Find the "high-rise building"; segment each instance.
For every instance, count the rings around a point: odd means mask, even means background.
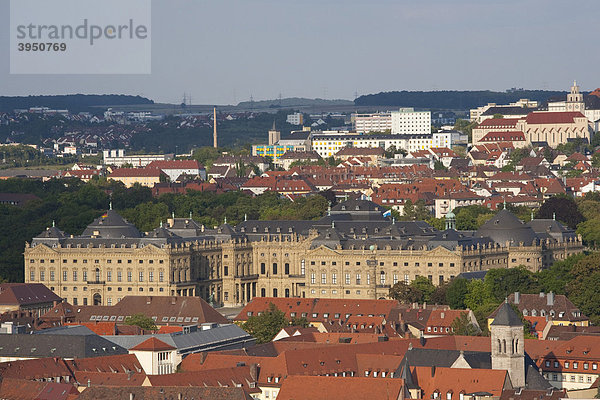
[[[427,134],[431,133],[431,111],[415,111],[414,108],[402,108],[397,111],[391,111],[391,134]]]
[[[352,114],[352,119],[354,126],[354,130],[358,133],[364,134],[365,133],[378,132],[383,133],[392,131],[392,121],[391,112],[377,112],[379,113],[361,114]]]

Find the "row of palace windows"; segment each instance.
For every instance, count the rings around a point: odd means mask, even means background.
[[[392,281],[388,282],[386,271],[380,271],[379,275],[378,284],[385,285],[386,283],[397,284],[400,276],[396,273],[392,274]],[[352,285],[352,273],[344,273],[344,285]],[[362,273],[356,271],[354,284],[359,285],[363,284]],[[321,272],[320,283],[323,285],[328,283],[328,274],[325,272]],[[334,271],[331,275],[331,284],[334,285],[338,284],[338,274]],[[314,285],[317,281],[317,277],[315,272],[311,272],[310,277],[310,283]],[[409,274],[404,274],[403,279],[404,283],[409,284],[411,280]],[[371,285],[371,274],[366,274],[366,285]],[[438,275],[438,283],[443,284],[445,280],[444,275]],[[433,275],[428,275],[429,282],[433,282]],[[454,275],[450,275],[450,279],[454,279]]]
[[[116,274],[116,282],[123,282],[123,271],[117,269]],[[101,273],[99,269],[92,271],[95,281],[101,281]],[[46,271],[43,269],[39,269],[39,281],[46,281]],[[111,270],[106,270],[106,282],[113,282],[113,274]],[[133,282],[133,270],[127,270],[126,273],[127,282]],[[77,283],[79,276],[78,270],[72,270],[72,281]],[[138,282],[144,282],[145,275],[145,271],[139,271],[138,276]],[[36,281],[36,273],[35,269],[30,269],[30,281]],[[49,281],[55,281],[56,275],[54,270],[49,270]],[[154,282],[154,271],[149,271],[147,276],[148,282]],[[158,278],[158,282],[164,282],[164,271],[159,269]],[[62,281],[68,281],[68,270],[62,270]],[[82,281],[88,281],[88,270],[82,270]],[[187,271],[184,271],[184,278],[187,278]],[[172,275],[175,277],[175,270]]]
[[[113,263],[111,259],[103,260],[105,263],[109,264]],[[77,264],[79,260],[75,259],[71,259],[73,264]],[[39,261],[40,265],[45,263],[45,259],[40,259]],[[62,261],[63,265],[68,263],[68,259],[63,259]],[[88,259],[83,259],[82,261],[83,265],[88,263]],[[99,264],[101,260],[95,259],[93,264]],[[127,264],[132,264],[133,260],[127,258]],[[144,263],[144,259],[139,259],[138,261],[139,265]],[[116,263],[121,264],[123,260],[117,258]],[[49,259],[48,262],[52,264],[56,261],[53,259]],[[30,259],[30,264],[34,264],[36,260],[34,259]],[[163,264],[165,260],[158,260],[158,264]],[[148,260],[148,264],[153,264],[155,260]]]
[[[435,263],[439,267],[443,267],[446,265],[442,262],[437,263],[429,262],[425,264],[429,267],[433,267]],[[420,267],[420,262],[415,262],[413,267]],[[333,261],[329,264],[336,267],[337,261]],[[391,266],[397,267],[399,263],[394,261]],[[324,266],[328,264],[324,261],[320,261],[320,265]],[[356,267],[361,265],[361,261],[356,261],[355,263]],[[379,262],[379,266],[386,266],[385,262],[381,261],[383,262]],[[455,267],[455,263],[453,262],[447,264],[451,267]],[[316,261],[311,261],[310,264],[312,266],[316,265]],[[403,266],[408,267],[409,263],[404,261]],[[351,262],[347,261],[343,265],[349,266]]]
[[[62,287],[63,292],[69,291],[69,287]],[[123,291],[123,287],[116,287],[117,291],[119,292]],[[127,291],[132,293],[133,289],[133,288],[128,286]],[[78,287],[72,287],[72,291],[74,292],[78,291]],[[106,289],[107,291],[111,291],[114,289],[111,287],[107,287]],[[138,291],[143,292],[144,288],[139,286]],[[82,289],[83,291],[87,291],[88,289],[85,285]],[[153,292],[154,288],[150,287],[149,289],[148,287],[148,291]],[[159,288],[159,292],[163,292],[164,288],[160,287],[162,288]],[[51,289],[54,290],[54,288]]]
[[[283,272],[286,276],[290,274],[290,266],[289,262],[284,264]],[[260,274],[264,276],[267,272],[266,264],[261,262],[260,267]],[[279,271],[277,263],[272,263],[272,273],[273,275],[277,275]],[[228,273],[224,273],[225,276]]]

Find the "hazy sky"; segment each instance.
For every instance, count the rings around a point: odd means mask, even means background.
[[[0,95],[60,94],[73,93],[119,93],[141,95],[163,102],[180,102],[184,92],[191,94],[194,104],[229,104],[250,99],[251,93],[255,100],[297,96],[353,99],[355,93],[364,94],[395,90],[475,89],[504,90],[511,87],[567,90],[575,78],[585,91],[600,87],[600,53],[598,49],[600,0],[249,0],[152,0],[152,75],[10,75],[8,53],[9,0],[0,0]]]

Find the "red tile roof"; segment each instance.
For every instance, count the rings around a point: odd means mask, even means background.
[[[416,367],[412,369],[413,376],[423,391],[423,399],[429,399],[434,398],[434,393],[439,393],[438,398],[442,399],[446,399],[446,393],[451,392],[456,396],[460,393],[467,394],[477,392],[488,392],[495,396],[500,396],[504,387],[507,375],[507,370],[478,369],[475,375],[472,369],[437,367]]]
[[[146,168],[153,169],[159,169],[163,170],[174,169],[178,170],[181,169],[192,169],[196,170],[201,168],[200,163],[196,160],[156,160],[148,164]]]
[[[136,356],[132,354],[126,354],[124,355],[106,356],[102,357],[88,358],[84,358],[64,361],[72,371],[113,372],[111,373],[123,372],[121,373],[133,372],[140,373],[144,371]]]
[[[89,381],[90,386],[114,386],[118,387],[141,386],[146,378],[146,373],[122,373],[106,372],[84,371],[75,371],[74,374],[76,382],[78,382],[80,386],[87,386]]]
[[[525,120],[527,124],[570,124],[575,122],[574,119],[577,118],[586,118],[583,114],[579,112],[533,112],[528,114]]]
[[[500,142],[519,141],[525,141],[525,134],[521,131],[505,131],[501,132],[495,131],[491,131],[481,138],[480,142],[495,142],[502,141]]]
[[[319,321],[339,319],[345,320],[350,316],[354,315],[373,316],[388,316],[393,308],[399,304],[394,300],[345,299],[313,299],[256,297],[250,301],[238,315],[235,319],[237,321],[246,321],[251,314],[255,316],[260,312],[266,311],[272,302],[277,308],[286,313],[287,318],[291,318],[291,313],[295,313],[295,317],[301,317],[304,312],[308,321]]]
[[[129,349],[135,351],[153,351],[151,352],[161,351],[174,350],[176,348],[154,337],[148,339]]]
[[[63,300],[43,284],[39,283],[2,283],[0,286],[0,305],[11,305],[20,306],[33,304],[59,302]]]
[[[309,376],[290,376],[284,380],[278,395],[277,400],[293,400],[304,399],[321,400],[339,399],[352,400],[375,399],[382,400],[397,400],[403,398],[403,380],[399,379],[376,379],[361,377],[347,378],[343,377]]]
[[[169,296],[126,296],[113,306],[74,306],[77,321],[84,322],[94,321],[99,317],[104,321],[109,321],[113,315],[118,323],[124,320],[118,318],[140,313],[149,313],[148,317],[156,317],[156,325],[187,325],[194,324],[199,325],[206,322],[221,323],[228,323],[228,320],[206,302],[199,297]]]
[[[508,129],[516,127],[517,123],[520,119],[518,118],[491,118],[493,119],[488,119],[479,124],[476,128],[484,128],[488,129],[497,128],[501,128]]]
[[[246,365],[228,368],[216,369],[191,372],[182,372],[170,374],[148,376],[148,380],[151,386],[181,386],[226,387],[242,387],[246,391],[250,393],[261,393],[260,389],[256,387],[251,387],[250,384],[256,382],[258,368]],[[253,373],[251,368],[255,368]]]
[[[153,168],[116,168],[109,176],[109,178],[124,177],[161,177],[161,170]]]
[[[66,383],[46,382],[42,382],[9,378],[4,377],[0,389],[0,398],[4,399],[19,400],[66,400],[71,396],[79,394],[78,390],[71,384]]]

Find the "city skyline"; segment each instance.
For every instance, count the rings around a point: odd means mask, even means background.
[[[263,0],[249,4],[241,1],[195,2],[153,0],[152,5],[152,74],[145,75],[10,75],[8,57],[0,65],[0,95],[68,94],[73,93],[111,93],[141,95],[159,102],[180,103],[184,94],[191,95],[193,104],[235,104],[241,101],[293,97],[336,99],[352,99],[357,95],[399,90],[505,90],[512,87],[531,89],[566,90],[575,78],[585,92],[600,86],[594,79],[594,67],[600,60],[600,56],[588,51],[582,38],[593,37],[596,30],[594,20],[599,8],[598,2],[587,0],[568,2],[532,0],[519,2],[510,0],[488,4],[470,0],[455,1],[450,4],[438,0],[422,4],[408,1],[344,2],[337,1],[292,3]],[[9,1],[0,2],[0,22],[9,25]],[[7,55],[9,42],[7,35],[0,38],[0,48]]]

